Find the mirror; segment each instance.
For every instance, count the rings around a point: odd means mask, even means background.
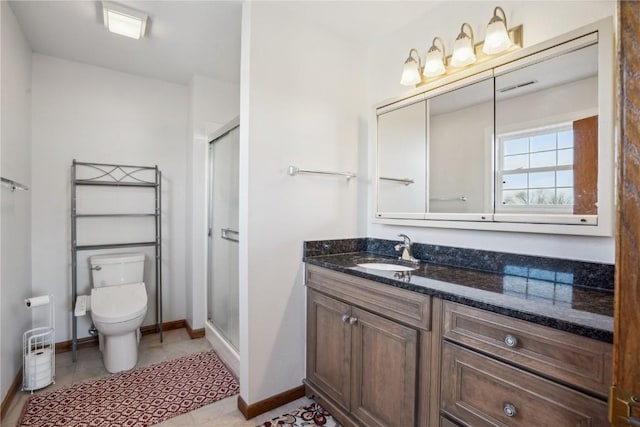
[[[378,183],[379,193],[377,211],[382,212],[389,217],[404,218],[423,218],[425,210],[426,168],[426,102],[422,100],[390,111],[378,117]]]
[[[427,209],[427,218],[442,219],[441,213],[467,214],[471,213],[482,214],[479,216],[458,215],[458,219],[482,220],[482,216],[490,218],[493,208],[493,180],[492,149],[491,145],[494,122],[493,89],[493,79],[485,79],[428,99],[428,137],[427,142],[429,163],[428,174],[429,187]]]
[[[614,114],[613,39],[609,21],[594,23],[591,32],[573,33],[546,43],[538,49],[532,47],[501,65],[483,70],[472,76],[384,106],[377,109],[377,218],[402,219],[420,219],[410,224],[440,227],[469,228],[573,234],[610,235],[613,215],[613,122]],[[592,227],[570,228],[575,225]]]
[[[570,216],[577,215],[586,222],[596,220],[587,216],[597,215],[598,127],[598,58],[597,43],[587,46],[495,77],[496,93],[496,214],[554,214]],[[503,216],[495,219],[515,220],[515,217]]]

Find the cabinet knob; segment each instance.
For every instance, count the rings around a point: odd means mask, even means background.
[[[356,317],[350,317],[349,319],[349,323],[352,325],[356,324],[358,320]]]
[[[513,348],[517,346],[518,342],[517,338],[514,336],[509,334],[505,336],[504,341],[505,345],[508,347],[509,347]]]
[[[343,314],[341,318],[341,319],[343,322],[347,322],[349,320],[350,316],[347,314]]]
[[[503,410],[504,414],[508,417],[515,417],[517,413],[515,406],[511,404],[508,403],[504,405]]]

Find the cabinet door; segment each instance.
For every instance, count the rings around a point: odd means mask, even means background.
[[[351,413],[368,426],[414,426],[416,407],[417,347],[418,335],[417,331],[394,322],[353,307],[351,321],[353,325],[351,407]]]
[[[349,409],[350,383],[351,326],[342,316],[349,316],[351,312],[351,306],[308,289],[307,298],[307,378],[338,403]]]

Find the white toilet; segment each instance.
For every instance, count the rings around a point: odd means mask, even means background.
[[[145,256],[141,253],[120,253],[116,254],[91,256],[90,261],[92,273],[93,285],[91,293],[91,315],[94,325],[98,331],[105,369],[112,373],[130,370],[136,365],[138,356],[139,328],[142,324],[147,310],[147,295],[145,285],[143,281],[144,261]]]

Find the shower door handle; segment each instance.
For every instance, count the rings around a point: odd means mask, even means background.
[[[239,232],[228,228],[222,228],[221,231],[221,238],[227,240],[235,242],[239,242]]]

